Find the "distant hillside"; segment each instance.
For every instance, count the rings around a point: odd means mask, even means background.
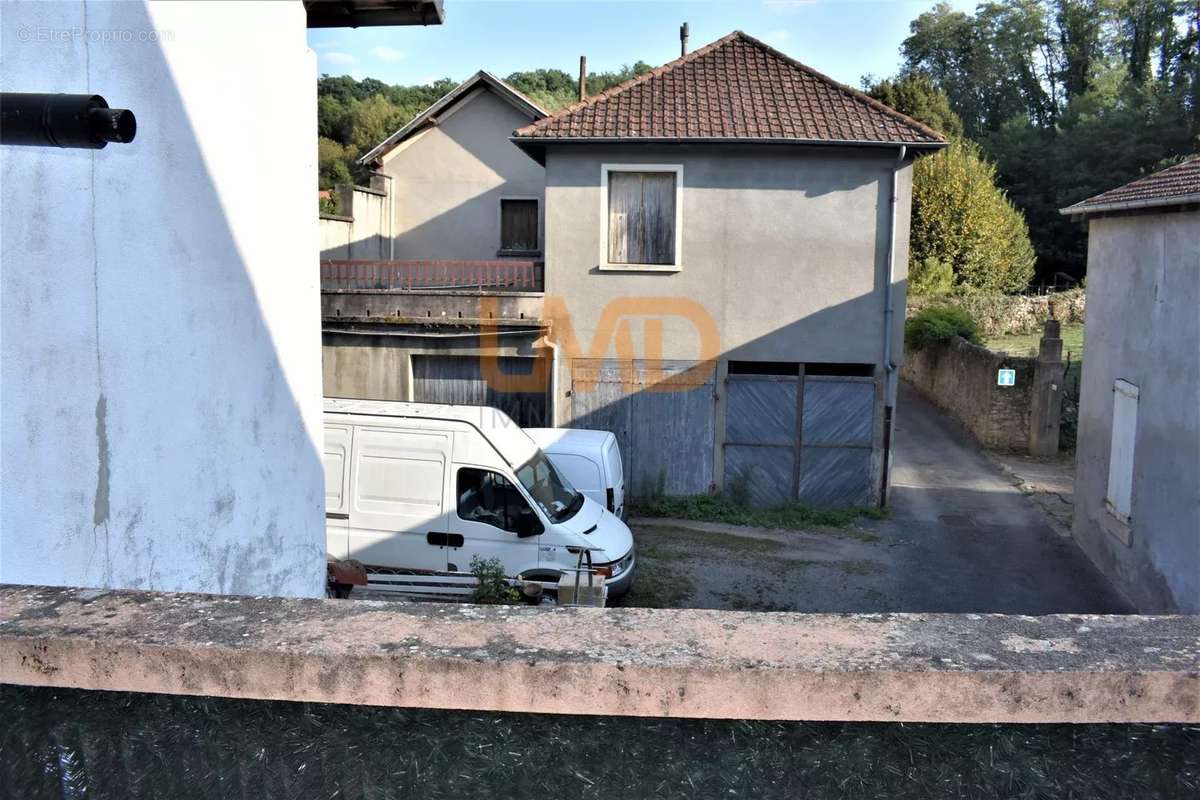
[[[447,78],[425,86],[389,85],[372,78],[357,81],[351,77],[322,75],[318,82],[319,188],[326,189],[338,183],[363,182],[366,178],[365,170],[355,164],[357,158],[384,139],[458,84]],[[577,98],[577,77],[560,69],[539,69],[514,73],[504,78],[508,83],[552,112],[568,105]],[[588,77],[588,94],[596,94],[652,69],[650,65],[640,61],[615,72],[590,73]]]

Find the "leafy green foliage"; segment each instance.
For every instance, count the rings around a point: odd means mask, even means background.
[[[930,77],[921,73],[911,73],[892,79],[887,79],[873,83],[869,77],[863,81],[868,95],[934,129],[948,138],[960,137],[963,132],[963,122],[952,108],[945,92],[938,88]]]
[[[631,516],[659,517],[714,522],[770,528],[801,530],[817,526],[846,527],[859,518],[878,519],[887,517],[887,511],[876,508],[823,509],[794,504],[766,509],[759,509],[737,504],[727,497],[708,495],[688,495],[639,499],[634,503]]]
[[[520,593],[508,584],[502,562],[496,558],[482,558],[476,555],[472,557],[470,564],[470,572],[479,581],[472,594],[472,602],[479,604],[499,605],[506,604],[514,604],[520,602]]]
[[[921,350],[930,344],[946,341],[958,336],[974,344],[982,344],[982,338],[978,324],[968,311],[956,305],[938,305],[924,309],[908,319],[905,324],[905,342],[907,347],[915,351]]]
[[[915,271],[919,274],[929,258],[952,266],[956,285],[965,291],[1018,292],[1025,290],[1034,273],[1035,256],[1023,216],[995,185],[995,167],[982,157],[978,145],[966,140],[956,140],[941,153],[918,160],[913,169],[912,224],[910,238],[910,265],[921,265]]]
[[[950,293],[954,287],[954,273],[951,264],[931,256],[910,265],[908,281],[908,293],[913,296],[934,295],[942,295]]]
[[[1086,227],[1058,214],[1058,209],[1153,171],[1173,158],[1197,151],[1200,131],[1200,8],[1194,0],[991,0],[969,14],[942,3],[916,17],[902,48],[904,63],[898,84],[913,76],[925,76],[947,96],[951,109],[962,119],[964,135],[982,145],[982,152],[997,165],[996,181],[1026,218],[1037,257],[1037,276],[1049,283],[1059,272],[1080,278],[1086,266]],[[905,98],[892,96],[886,101],[935,127],[933,122],[903,105]]]

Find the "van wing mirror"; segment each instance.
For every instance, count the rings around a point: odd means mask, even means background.
[[[543,527],[540,521],[531,508],[525,507],[518,512],[517,523],[517,534],[519,538],[526,538],[540,535],[543,531]]]

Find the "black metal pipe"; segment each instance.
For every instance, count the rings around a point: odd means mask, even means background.
[[[127,143],[132,141],[136,134],[136,118],[130,110],[110,108],[104,98],[98,95],[31,93],[6,93],[0,94],[0,145],[48,146],[71,148],[101,149],[110,142]]]

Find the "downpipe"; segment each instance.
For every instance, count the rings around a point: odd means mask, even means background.
[[[882,463],[879,507],[886,507],[890,475],[891,444],[895,405],[897,393],[898,368],[893,355],[893,332],[895,313],[895,300],[894,285],[898,196],[898,175],[907,157],[907,147],[901,144],[890,178],[890,218],[887,260],[887,275],[885,283],[885,314],[883,339],[885,380],[885,396]]]

